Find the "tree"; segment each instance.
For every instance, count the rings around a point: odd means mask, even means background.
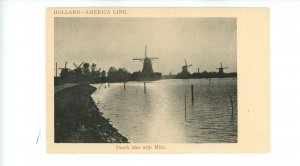
[[[83,66],[83,70],[84,74],[86,74],[90,73],[89,66],[91,65],[88,63],[84,63]]]
[[[116,71],[117,71],[115,67],[110,67],[107,74],[107,78],[109,82],[115,82],[116,75]]]
[[[113,74],[118,70],[114,67],[110,67],[108,73],[108,75]]]
[[[109,70],[107,74],[108,81],[111,82],[124,82],[128,81],[130,77],[130,73],[124,68],[119,68],[118,71],[115,67],[111,67],[110,69],[109,67]]]
[[[91,67],[91,71],[92,73],[96,72],[96,64],[92,63]]]
[[[106,75],[106,71],[104,70],[102,70],[100,76],[100,82],[103,83],[107,81]]]
[[[106,77],[106,72],[107,71],[103,70],[101,72],[101,77]]]
[[[123,68],[119,68],[118,71],[118,81],[121,82],[127,82],[129,80],[130,76],[130,73],[126,70],[128,69]]]

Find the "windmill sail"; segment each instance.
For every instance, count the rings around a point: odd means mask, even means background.
[[[144,58],[133,58],[133,60],[138,60],[142,62],[143,64],[142,72],[139,75],[138,72],[133,73],[133,78],[137,80],[157,80],[161,78],[162,74],[158,72],[154,72],[152,65],[152,60],[159,59],[158,57],[147,57],[147,45],[145,45],[145,47]]]

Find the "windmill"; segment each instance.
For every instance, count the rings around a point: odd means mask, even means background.
[[[143,64],[142,74],[143,73],[154,73],[154,71],[152,65],[152,60],[158,59],[158,57],[147,57],[147,45],[145,45],[145,57],[143,58],[133,58],[133,60],[138,60],[142,62]]]
[[[216,69],[220,70],[219,71],[220,76],[221,75],[224,74],[224,69],[227,69],[229,67],[224,67],[222,66],[222,62],[220,63],[221,67]]]
[[[67,76],[69,74],[70,70],[71,69],[67,68],[67,62],[65,62],[65,64],[64,68],[58,68],[62,70],[61,71],[60,75],[62,78]]]
[[[71,69],[67,68],[67,62],[65,62],[65,64],[64,68],[60,68],[58,69],[65,70],[69,70]]]
[[[185,64],[186,65],[182,66],[182,73],[183,75],[187,75],[191,73],[188,72],[188,67],[189,67],[193,66],[191,64],[189,65],[188,66],[185,58]]]
[[[81,64],[77,66],[74,62],[73,64],[75,67],[74,72],[77,73],[81,74],[82,72],[81,66],[85,63],[83,61]]]

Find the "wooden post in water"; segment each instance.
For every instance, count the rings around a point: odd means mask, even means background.
[[[126,83],[124,81],[124,90],[126,90]]]
[[[185,119],[186,117],[186,94],[184,95],[185,103]]]
[[[144,93],[146,93],[146,82],[144,82]]]
[[[231,95],[229,95],[231,104],[232,110],[231,114],[233,115],[234,108],[233,107],[233,103]]]
[[[110,87],[110,83],[108,81],[108,87]]]
[[[191,85],[191,99],[193,104],[194,102],[194,94],[193,89],[194,91],[193,85]]]

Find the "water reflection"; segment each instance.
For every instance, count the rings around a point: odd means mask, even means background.
[[[198,80],[163,80],[147,83],[147,94],[144,93],[144,85],[140,82],[128,82],[126,85],[126,90],[124,90],[123,85],[119,83],[111,84],[109,88],[98,88],[105,85],[93,85],[99,89],[92,95],[95,102],[103,113],[105,117],[109,118],[117,129],[132,142],[141,143],[152,143],[156,142],[167,143],[198,143],[233,142],[237,142],[237,113],[236,109],[232,115],[229,95],[231,95],[233,100],[234,108],[237,108],[237,88],[236,80],[228,79],[211,79],[209,84],[208,80],[202,79]],[[192,104],[190,84],[194,84],[194,101]],[[185,95],[186,97],[186,118],[185,115]]]

